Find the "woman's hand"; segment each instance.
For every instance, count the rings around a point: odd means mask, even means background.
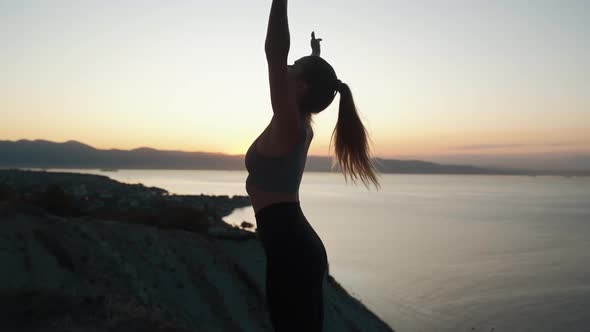
[[[311,38],[312,38],[311,41],[312,55],[315,56],[320,56],[321,51],[320,47],[320,43],[322,40],[321,38],[317,39],[315,37],[315,32],[312,31]]]

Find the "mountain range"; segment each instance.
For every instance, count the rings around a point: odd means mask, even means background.
[[[174,151],[170,150],[158,150],[150,148],[141,148],[129,150],[109,149],[99,149],[73,140],[61,143],[42,140],[20,140],[16,141],[0,141],[0,168],[57,168],[142,169],[197,169],[220,170],[245,170],[244,155],[231,155],[219,153]],[[496,174],[541,175],[545,174],[558,175],[590,175],[590,172],[531,171],[525,170],[486,168],[467,165],[460,165],[440,164],[417,160],[405,160],[374,158],[373,162],[378,171],[382,173],[421,174]],[[316,156],[309,155],[306,164],[306,171],[321,172],[340,172],[337,163],[332,170],[332,157]]]

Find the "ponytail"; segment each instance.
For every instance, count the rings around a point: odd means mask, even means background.
[[[376,174],[377,170],[370,160],[370,150],[367,132],[359,117],[356,109],[351,91],[347,84],[338,81],[338,90],[340,93],[340,99],[337,123],[331,136],[330,143],[330,147],[332,144],[332,139],[335,138],[335,152],[338,163],[347,183],[349,175],[354,184],[356,184],[356,179],[360,178],[364,185],[369,189],[369,181],[373,182],[375,186],[379,189],[380,185],[377,179]],[[331,169],[337,164],[333,158]]]

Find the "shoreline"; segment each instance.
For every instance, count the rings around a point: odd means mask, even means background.
[[[379,174],[386,175],[428,175],[435,176],[439,175],[446,176],[518,176],[539,177],[550,176],[572,178],[579,178],[590,177],[590,170],[552,171],[554,170],[503,170],[499,169],[488,172],[459,173],[455,172],[384,172],[380,171]],[[0,170],[21,170],[44,171],[54,172],[52,170],[86,170],[95,170],[101,174],[107,175],[121,170],[138,171],[147,171],[151,170],[158,171],[208,171],[231,172],[245,172],[245,169],[218,169],[196,168],[155,168],[151,167],[141,168],[120,168],[105,170],[99,167],[49,167],[45,168],[25,167],[0,167]],[[305,173],[318,173],[341,174],[339,170],[310,170]]]
[[[505,171],[486,173],[456,173],[434,172],[430,173],[412,172],[380,172],[379,175],[387,175],[410,176],[414,175],[421,176],[492,176],[497,177],[506,176],[515,177],[513,176],[524,177],[552,177],[575,178],[585,178],[590,177],[590,170],[581,170],[577,171],[529,171],[517,172]],[[76,171],[76,170],[91,171],[96,171],[101,173],[81,173],[84,174],[94,174],[107,176],[111,173],[115,173],[119,171],[166,171],[189,172],[197,171],[210,172],[246,172],[246,169],[216,169],[194,168],[118,168],[115,170],[104,171],[97,167],[83,168],[75,167],[42,168],[30,167],[0,167],[0,171],[5,170],[25,170],[45,172]],[[340,171],[336,170],[332,171],[307,171],[306,169],[305,174],[315,173],[316,174],[328,174],[341,175]]]
[[[10,319],[0,323],[23,327],[40,318],[58,325],[74,320],[77,328],[70,331],[84,331],[88,325],[108,327],[110,331],[124,331],[131,326],[143,330],[146,322],[168,324],[174,327],[173,331],[206,330],[212,326],[227,326],[223,330],[245,328],[249,331],[271,331],[264,296],[264,252],[255,232],[246,231],[225,222],[221,219],[236,208],[250,205],[248,196],[171,195],[164,189],[115,181],[104,175],[16,170],[0,171],[0,246],[9,249],[10,255],[2,254],[6,261],[15,263],[0,280],[0,293],[7,295],[0,305],[7,306],[12,303]],[[329,274],[325,282],[326,332],[363,330],[391,332],[392,328],[347,291]],[[98,315],[113,317],[115,322],[125,322],[125,329],[110,326],[111,321],[102,321]],[[133,312],[140,311],[139,317],[119,308],[129,304]],[[36,303],[33,316],[27,316],[30,301]],[[23,246],[31,248],[24,251],[20,250]]]

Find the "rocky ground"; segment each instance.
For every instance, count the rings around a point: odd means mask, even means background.
[[[0,278],[0,330],[8,331],[271,331],[264,293],[265,256],[256,234],[220,223],[219,215],[210,205],[207,211],[190,206],[178,213],[178,208],[162,205],[139,217],[136,210],[132,213],[113,210],[99,213],[84,211],[71,215],[52,212],[39,197],[26,199],[11,185],[0,198],[0,260],[2,267]],[[393,331],[388,326],[347,293],[330,275],[325,282],[325,331]],[[184,218],[194,218],[199,227],[190,227]],[[165,221],[168,213],[177,221],[167,225]]]

